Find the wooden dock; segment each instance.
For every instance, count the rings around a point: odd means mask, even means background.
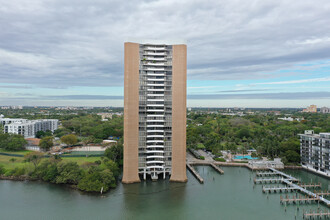
[[[312,219],[316,218],[319,219],[325,218],[323,219],[330,219],[330,211],[328,210],[323,210],[325,211],[319,210],[314,211],[310,210],[310,212],[307,212],[303,211],[303,219]]]
[[[275,188],[267,187],[263,187],[263,192],[283,192],[291,190],[296,190],[303,194],[307,195],[306,196],[305,198],[301,197],[301,198],[284,199],[283,202],[291,202],[296,203],[294,202],[313,201],[318,201],[322,202],[329,207],[330,207],[330,200],[327,199],[322,196],[325,195],[329,195],[330,193],[328,192],[320,192],[320,194],[313,192],[305,188],[310,187],[319,187],[322,185],[320,184],[298,184],[299,180],[289,175],[277,170],[273,168],[269,168],[269,170],[281,176],[281,178],[261,178],[257,179],[257,178],[254,179],[254,183],[280,183],[285,184],[288,186],[286,187],[273,187]]]
[[[212,167],[221,174],[224,174],[224,171],[218,167],[218,166],[213,163],[210,163],[211,168]]]
[[[193,166],[188,163],[186,165],[187,167],[194,176],[196,177],[199,182],[203,184],[204,182],[204,180],[203,179],[193,167]]]
[[[258,178],[260,179],[255,178],[254,181],[255,184],[260,183],[281,183],[283,182],[283,178]]]
[[[314,201],[318,201],[321,199],[318,197],[312,197],[304,196],[306,197],[299,195],[301,196],[296,197],[296,196],[291,197],[293,198],[289,198],[287,195],[285,198],[281,196],[280,199],[280,203],[283,204],[291,204],[289,203],[295,204],[300,203],[298,204]]]
[[[320,196],[330,196],[330,191],[315,191],[314,189],[314,193]]]
[[[317,184],[316,183],[314,184],[310,183],[312,184],[297,184],[301,187],[306,188],[321,188],[322,186],[322,184],[321,183]]]
[[[281,193],[292,192],[296,190],[298,190],[298,188],[296,187],[269,187],[263,186],[262,190],[264,194],[265,193]]]
[[[299,180],[287,174],[277,170],[273,168],[268,168],[275,173],[277,173],[277,174],[282,176],[282,177],[286,178],[292,182],[299,182]]]
[[[257,172],[256,175],[257,177],[261,177],[270,176],[279,175],[277,173],[271,172]]]

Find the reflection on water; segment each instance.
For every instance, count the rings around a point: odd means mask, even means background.
[[[127,184],[123,185],[124,201],[124,210],[122,210],[124,214],[124,219],[149,218],[157,218],[163,216],[167,216],[172,215],[178,219],[182,219],[183,217],[180,212],[175,211],[177,207],[182,207],[182,203],[184,202],[186,189],[186,183],[175,183],[171,182],[170,183],[168,179],[155,182],[150,181],[132,184]]]
[[[268,195],[262,193],[262,185],[253,185],[254,174],[246,168],[223,167],[225,174],[221,175],[209,166],[199,166],[195,168],[204,180],[204,184],[200,184],[188,171],[188,183],[173,183],[168,180],[150,181],[127,185],[119,184],[117,188],[104,195],[89,195],[66,187],[38,182],[24,182],[0,181],[0,219],[24,219],[28,220],[37,219],[77,219],[81,220],[88,219],[150,219],[154,220],[169,219],[242,219],[246,220],[265,219],[296,219],[301,219],[301,210],[317,209],[317,204],[307,205],[301,205],[299,212],[295,205],[288,206],[286,212],[284,206],[280,204],[280,194],[272,194]],[[301,179],[305,182],[322,182],[323,189],[329,189],[329,180],[301,170],[286,170],[285,172]]]

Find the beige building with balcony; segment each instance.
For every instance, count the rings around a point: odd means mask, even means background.
[[[153,181],[170,175],[170,180],[183,182],[187,181],[186,170],[186,84],[187,62],[187,48],[185,44],[171,44],[155,42],[151,43],[150,41],[141,43],[125,42],[125,49],[124,105],[124,170],[122,182],[127,183],[139,182],[140,178],[145,180],[149,175]]]
[[[308,106],[305,110],[304,108],[302,112],[316,113],[317,111],[317,106],[315,105],[312,105]]]

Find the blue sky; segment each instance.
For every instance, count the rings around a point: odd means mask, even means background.
[[[273,1],[213,0],[187,1],[162,0],[156,1],[116,1],[100,0],[93,2],[85,0],[66,1],[62,0],[37,0],[33,1],[14,0],[3,2],[0,7],[0,105],[40,105],[55,106],[59,105],[94,106],[123,106],[123,45],[125,40],[133,38],[148,39],[186,39],[188,48],[188,107],[305,107],[311,104],[330,107],[330,29],[326,28],[330,23],[330,2],[326,0],[318,0],[317,4],[311,0],[300,2],[283,0]]]

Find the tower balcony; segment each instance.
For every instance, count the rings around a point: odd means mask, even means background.
[[[160,150],[148,150],[146,151],[147,155],[149,153],[164,153],[164,151]]]
[[[154,83],[156,84],[153,84],[149,82],[148,82],[147,86],[164,86],[164,83],[160,84]]]
[[[156,137],[160,138],[164,138],[164,135],[147,135],[147,138],[151,138],[155,137],[158,138]]]
[[[149,145],[148,144],[147,149],[158,148],[164,148],[164,146],[162,145]]]
[[[147,125],[148,129],[150,127],[159,127],[163,128],[165,126],[163,125]]]
[[[163,115],[147,115],[147,117],[166,117]]]
[[[164,94],[147,94],[147,96],[164,96]]]
[[[147,62],[143,63],[143,65],[148,66],[164,66],[167,64],[164,62],[156,62],[158,63],[154,62]]]
[[[147,124],[149,122],[160,122],[164,123],[166,121],[164,120],[154,120],[150,119],[152,120],[147,120]]]
[[[159,91],[164,92],[166,90],[164,89],[147,89],[147,91]]]
[[[164,140],[148,140],[145,142],[150,143],[164,143]]]
[[[148,77],[147,81],[165,81],[165,79],[163,78],[158,79],[154,78],[155,79],[149,78]]]
[[[165,76],[165,73],[147,73],[147,76]]]
[[[145,58],[146,60],[151,61],[164,61],[167,59],[163,57],[151,57],[149,56]]]
[[[164,112],[164,109],[147,109],[147,112]]]
[[[162,46],[164,47],[147,46],[143,48],[145,49],[143,50],[149,50],[158,51],[162,51],[167,50],[166,47]]]
[[[148,107],[164,107],[164,104],[147,104]]]
[[[165,162],[163,161],[159,161],[153,160],[155,161],[148,161],[145,163],[150,164],[159,163],[163,164]]]
[[[148,170],[149,168],[152,169],[164,169],[164,166],[150,165],[148,165]]]
[[[163,67],[157,67],[159,68],[153,67],[148,67],[144,66],[143,68],[144,70],[153,71],[164,71],[167,69]]]
[[[146,51],[145,50],[144,55],[159,56],[165,56],[166,54],[166,52],[156,52]]]
[[[164,159],[164,156],[152,155],[150,156],[145,157],[148,159],[153,158],[159,158]]]
[[[162,133],[165,131],[163,130],[147,130],[147,133]]]

